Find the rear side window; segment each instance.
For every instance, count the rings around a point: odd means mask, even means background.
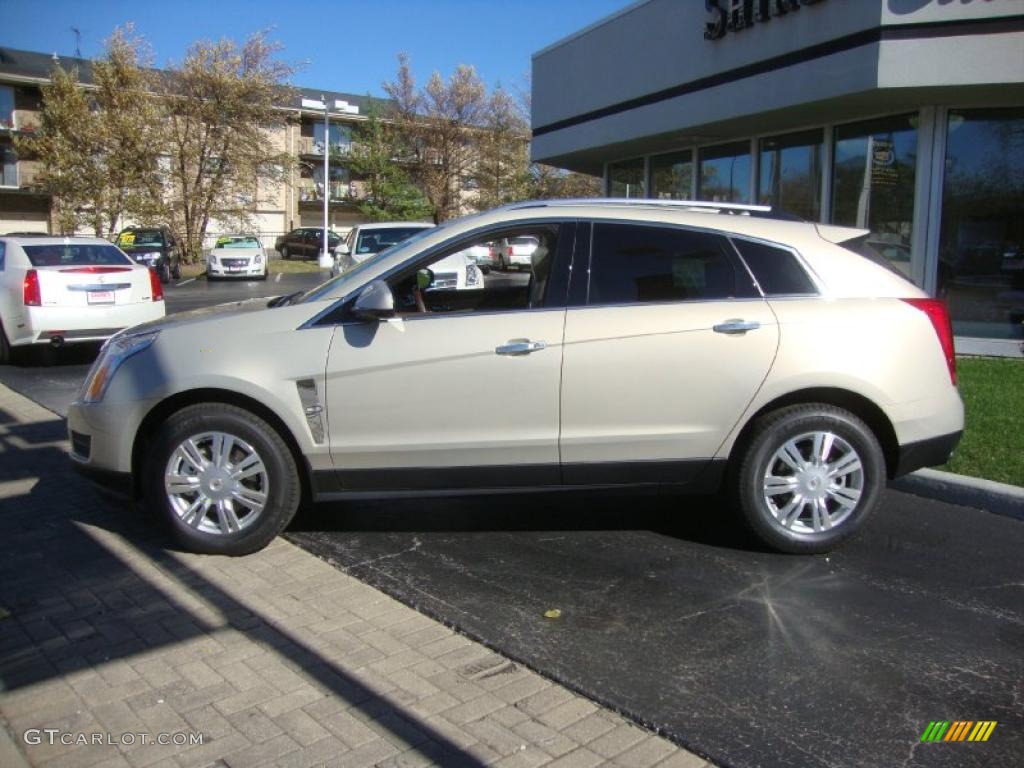
[[[817,291],[809,276],[791,251],[757,242],[734,238],[733,242],[766,296],[794,295],[816,295]]]
[[[749,298],[757,295],[749,277],[744,279],[739,276],[727,253],[728,244],[722,236],[681,229],[642,225],[596,223],[594,228],[588,301],[590,305]]]
[[[22,245],[23,249],[33,267],[64,266],[115,265],[133,265],[132,261],[113,245],[72,243],[68,244]]]

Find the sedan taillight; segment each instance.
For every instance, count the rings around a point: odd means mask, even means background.
[[[151,297],[152,301],[161,301],[164,297],[162,286],[159,277],[153,268],[148,268],[151,290]]]
[[[951,383],[955,386],[957,382],[954,341],[951,323],[945,302],[940,299],[931,298],[917,299],[905,298],[903,301],[921,311],[927,315],[937,336],[945,358],[949,372]]]
[[[26,272],[23,284],[23,302],[25,306],[41,306],[41,293],[38,273],[35,269],[31,269]]]

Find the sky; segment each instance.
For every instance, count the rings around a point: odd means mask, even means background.
[[[270,29],[270,37],[284,46],[280,58],[300,67],[293,79],[294,85],[359,94],[382,95],[381,83],[395,76],[398,52],[408,53],[417,82],[424,82],[434,70],[448,76],[458,64],[472,64],[491,89],[499,83],[512,91],[526,88],[532,53],[624,7],[633,0],[315,0],[0,0],[0,46],[68,55],[76,55],[75,27],[80,31],[80,53],[88,59],[102,54],[104,40],[116,26],[130,22],[151,43],[157,66],[182,59],[193,40],[229,37],[241,40],[259,29]]]

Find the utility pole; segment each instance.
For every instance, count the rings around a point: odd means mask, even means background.
[[[324,149],[323,216],[324,220],[323,229],[323,246],[319,261],[321,265],[326,262],[329,255],[329,242],[328,238],[329,224],[329,197],[330,193],[329,170],[330,139],[329,130],[329,107],[326,99],[322,94],[320,98],[324,106]]]

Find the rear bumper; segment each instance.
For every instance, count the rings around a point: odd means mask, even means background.
[[[52,337],[60,336],[67,342],[103,341],[121,329],[165,317],[165,306],[162,300],[119,305],[80,307],[26,307],[20,323],[8,331],[12,346],[49,342]]]
[[[962,430],[951,433],[899,446],[897,465],[892,477],[898,477],[922,468],[941,465],[947,462],[962,436]]]

